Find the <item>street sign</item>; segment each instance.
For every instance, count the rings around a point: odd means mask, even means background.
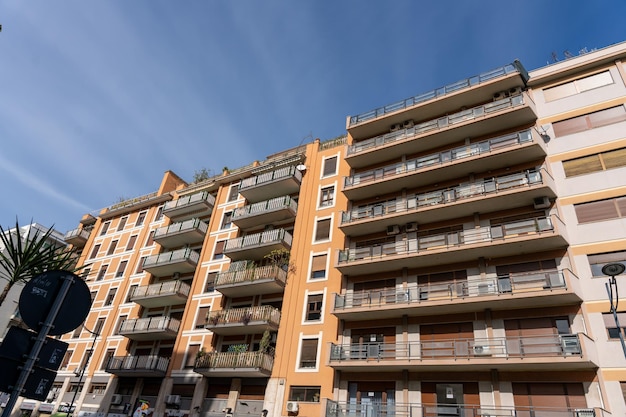
[[[35,367],[27,379],[21,394],[23,397],[40,401],[44,401],[52,386],[57,372],[37,367]],[[20,374],[23,362],[4,358],[0,358],[0,391],[11,392]]]
[[[14,360],[22,362],[33,347],[37,334],[29,330],[12,326],[8,331],[0,346],[0,357]],[[55,339],[47,337],[39,353],[36,366],[52,370],[58,370],[69,345],[65,342]]]
[[[91,305],[91,295],[87,285],[79,276],[67,271],[49,271],[34,277],[26,283],[19,300],[19,309],[21,317],[28,327],[36,331],[40,331],[65,280],[69,280],[72,282],[59,311],[48,334],[55,336],[70,332],[83,323],[87,316]]]

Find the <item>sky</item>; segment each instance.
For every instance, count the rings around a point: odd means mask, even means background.
[[[477,2],[463,0],[101,0],[1,0],[0,5],[0,169],[0,225],[6,228],[33,221],[63,232],[76,228],[83,214],[94,213],[121,200],[156,192],[167,169],[190,181],[201,168],[217,174],[225,167],[236,168],[318,138],[325,140],[344,134],[347,116],[361,113],[507,64],[518,58],[528,70],[536,69],[584,49],[591,50],[626,41],[626,0],[534,0],[518,1],[484,0]]]

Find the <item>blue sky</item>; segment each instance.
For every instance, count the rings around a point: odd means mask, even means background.
[[[565,50],[575,54],[582,48],[600,48],[626,40],[625,0],[570,1],[552,0],[501,1],[335,0],[91,0],[3,0],[0,4],[0,118],[0,178],[4,193],[0,205],[0,226],[33,221],[65,231],[75,228],[83,214],[101,209],[119,200],[155,192],[166,169],[188,180],[202,167],[219,173],[224,166],[235,168],[315,138],[328,139],[345,133],[345,118],[506,64],[518,57],[528,70],[547,65],[554,51],[561,60]]]

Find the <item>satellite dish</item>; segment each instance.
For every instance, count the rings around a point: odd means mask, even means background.
[[[306,169],[306,165],[302,164],[300,164],[296,166],[296,169],[301,172],[305,171]]]
[[[620,263],[610,263],[603,266],[602,271],[603,274],[613,277],[619,275],[621,275],[626,270],[626,266]]]

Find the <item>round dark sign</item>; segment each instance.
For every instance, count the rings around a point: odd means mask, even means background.
[[[89,312],[91,305],[91,295],[87,285],[79,276],[67,271],[49,271],[36,276],[29,280],[20,294],[19,307],[20,315],[26,325],[36,331],[40,331],[65,281],[70,280],[70,286],[51,328],[48,334],[55,336],[70,332],[83,323]]]

